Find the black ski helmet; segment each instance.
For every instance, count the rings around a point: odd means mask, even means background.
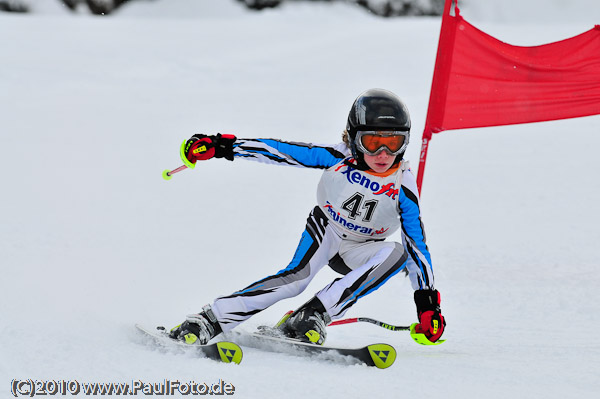
[[[364,154],[358,150],[355,141],[357,132],[362,130],[389,131],[403,131],[410,132],[411,124],[410,116],[407,108],[403,102],[392,92],[382,89],[371,89],[364,92],[357,97],[354,102],[349,113],[347,123],[347,129],[350,147],[353,157],[357,160],[358,164],[361,168],[365,168]],[[398,155],[395,162],[401,161],[404,153]],[[408,134],[407,143],[409,138]]]

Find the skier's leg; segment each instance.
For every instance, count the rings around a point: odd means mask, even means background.
[[[322,303],[332,319],[339,319],[360,298],[376,290],[406,265],[407,255],[401,243],[391,242],[368,242],[354,245],[346,252],[341,251],[338,260],[343,260],[349,271],[344,277],[335,280],[315,295]]]
[[[319,207],[315,207],[307,219],[307,224],[293,259],[286,268],[273,275],[258,281],[241,290],[230,295],[217,298],[212,305],[212,310],[223,331],[228,331],[247,319],[283,299],[296,296],[304,290],[314,276],[329,260],[338,250],[340,238],[328,225],[328,220]]]

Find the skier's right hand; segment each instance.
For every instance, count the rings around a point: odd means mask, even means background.
[[[192,165],[192,168],[198,160],[207,160],[213,158],[224,158],[233,161],[233,145],[236,140],[236,136],[227,134],[224,135],[220,134],[214,135],[195,134],[182,145],[180,151],[180,155],[183,162],[188,166]]]

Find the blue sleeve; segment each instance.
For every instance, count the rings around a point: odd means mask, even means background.
[[[311,168],[326,169],[336,164],[347,156],[349,152],[344,143],[331,146],[306,143],[287,142],[274,139],[238,139],[234,145],[234,157],[272,164]]]
[[[409,255],[407,263],[407,268],[414,289],[434,289],[434,276],[432,267],[431,256],[426,241],[426,236],[420,213],[419,201],[414,176],[410,171],[405,171],[403,175],[402,185],[399,191],[399,208],[402,225],[403,243]]]

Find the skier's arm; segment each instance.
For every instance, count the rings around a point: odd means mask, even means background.
[[[421,220],[418,193],[414,176],[410,170],[403,171],[402,185],[399,191],[399,208],[402,225],[402,231],[403,243],[409,256],[406,265],[411,281],[414,290],[434,289],[434,275],[431,262],[431,257],[426,242],[426,238],[423,224]]]
[[[346,145],[342,143],[335,145],[319,145],[308,143],[289,142],[273,139],[242,139],[238,138],[233,146],[234,155],[235,159],[241,158],[270,164],[325,169],[334,165],[347,156],[349,152]]]
[[[399,206],[403,235],[403,242],[409,255],[406,266],[415,292],[414,296],[419,322],[415,327],[415,331],[424,335],[432,342],[439,340],[444,331],[446,323],[440,307],[441,298],[440,294],[434,287],[434,277],[429,250],[426,244],[426,238],[424,228],[421,220],[418,193],[415,179],[410,170],[403,171],[402,184],[399,194]]]
[[[207,160],[213,158],[224,158],[231,161],[235,159],[246,159],[271,164],[301,167],[325,169],[334,165],[349,155],[349,150],[343,142],[336,145],[318,145],[310,143],[287,142],[274,139],[243,139],[230,135],[211,135],[195,134],[181,146],[180,154],[183,161],[188,167],[193,167],[198,160]]]

